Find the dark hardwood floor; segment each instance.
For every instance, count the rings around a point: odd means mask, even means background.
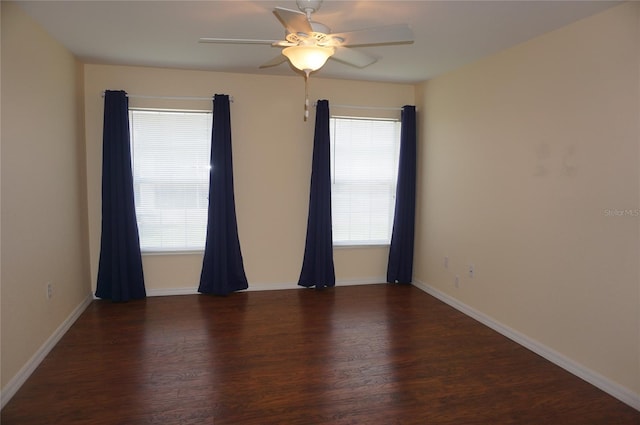
[[[151,298],[122,304],[94,301],[1,412],[1,425],[64,424],[165,424],[459,424],[640,424],[639,412],[410,285],[365,285],[321,290],[308,289],[237,293],[226,297],[195,295]]]

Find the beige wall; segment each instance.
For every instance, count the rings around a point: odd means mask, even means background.
[[[303,122],[304,98],[304,78],[300,75],[282,77],[120,66],[85,65],[85,97],[91,272],[94,288],[99,255],[100,217],[101,140],[103,105],[102,92],[106,89],[122,89],[133,95],[210,97],[217,93],[228,94],[234,98],[231,107],[235,194],[240,242],[250,289],[265,289],[279,287],[296,287],[301,267],[305,241],[315,110],[311,110],[309,121]],[[311,102],[324,98],[336,105],[396,107],[414,103],[414,85],[392,84],[322,79],[311,76],[309,89]],[[187,255],[144,255],[143,261],[147,291],[196,290],[198,285],[202,262],[202,253]],[[385,278],[388,248],[336,249],[334,256],[338,283],[379,281]],[[210,102],[163,101],[130,98],[130,106],[173,108],[210,108]],[[380,111],[347,110],[331,107],[332,113],[380,115]],[[385,113],[398,116],[399,111]]]
[[[629,390],[640,395],[640,260],[639,107],[639,7],[638,3],[621,6],[540,37],[421,85],[416,92],[421,124],[418,229],[415,278],[552,349]],[[475,278],[467,278],[467,265],[476,265]],[[454,287],[455,275],[460,275],[460,287]],[[613,210],[623,211],[621,216],[608,215]],[[444,257],[449,256],[449,269],[444,268]]]
[[[79,86],[81,72],[73,56],[53,40],[14,4],[2,1],[1,30],[1,105],[2,113],[1,142],[1,228],[1,263],[1,382],[3,389],[69,315],[91,294],[87,251],[86,202],[84,184],[84,149],[79,118],[82,112]],[[53,283],[53,298],[47,300],[45,284],[48,280]]]

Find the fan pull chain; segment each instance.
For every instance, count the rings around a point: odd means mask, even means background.
[[[304,119],[305,123],[308,119],[309,115],[309,104],[308,87],[309,71],[305,69],[305,102]]]

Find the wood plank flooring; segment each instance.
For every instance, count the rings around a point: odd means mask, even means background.
[[[1,425],[204,424],[533,424],[640,424],[639,412],[414,287],[399,285],[364,285],[321,290],[309,289],[235,293],[225,298],[200,295],[158,297],[118,305],[105,301],[94,301],[1,412]]]

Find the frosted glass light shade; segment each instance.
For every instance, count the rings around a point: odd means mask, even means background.
[[[307,46],[301,45],[299,46],[294,46],[283,49],[282,54],[286,56],[294,67],[300,70],[308,72],[315,71],[321,68],[326,62],[330,56],[334,54],[334,47]]]

